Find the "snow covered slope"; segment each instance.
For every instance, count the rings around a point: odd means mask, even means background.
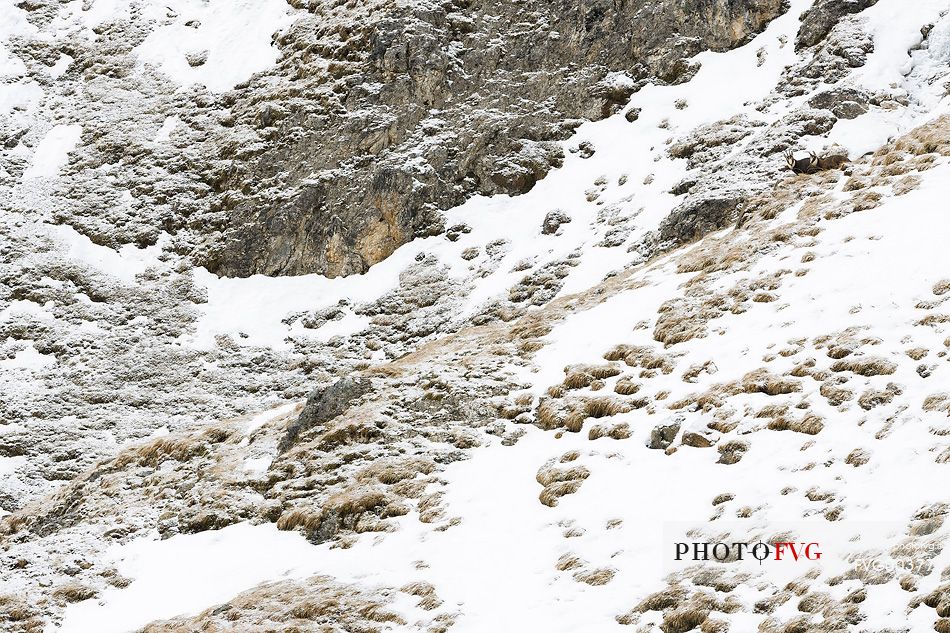
[[[55,415],[30,414],[0,428],[4,443],[28,448],[0,456],[4,494],[23,498],[2,520],[4,595],[0,611],[12,631],[663,631],[950,631],[950,554],[947,550],[950,470],[950,214],[950,2],[882,0],[839,21],[820,45],[795,48],[796,35],[814,2],[791,0],[788,11],[741,48],[696,56],[701,69],[685,84],[643,86],[617,115],[582,125],[564,145],[565,163],[521,197],[475,197],[447,213],[447,233],[412,241],[361,276],[221,279],[176,254],[167,235],[149,248],[110,248],[57,224],[46,197],[80,124],[59,123],[32,148],[18,147],[29,167],[5,196],[11,296],[0,313],[7,334],[1,378],[21,413],[48,402]],[[677,544],[771,544],[767,560],[676,561]],[[849,154],[844,168],[794,175],[785,168],[786,149]],[[813,543],[821,558],[776,554],[776,542]],[[63,460],[73,465],[62,484],[47,476]],[[79,398],[63,386],[76,383],[96,396]],[[85,377],[105,368],[114,373],[111,383]],[[139,391],[109,396],[129,384]]]

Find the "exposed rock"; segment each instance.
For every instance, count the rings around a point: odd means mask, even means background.
[[[562,224],[571,223],[571,216],[560,210],[553,210],[545,216],[542,226],[541,233],[545,235],[550,235],[556,233]]]
[[[325,388],[317,389],[310,394],[304,407],[297,419],[288,426],[285,436],[281,439],[278,449],[283,452],[290,447],[301,433],[325,424],[342,413],[356,400],[372,390],[373,386],[371,379],[345,377]]]
[[[720,196],[713,193],[704,196],[696,196],[673,211],[661,224],[659,236],[661,242],[685,243],[705,234],[718,229],[735,220],[738,216],[739,210],[743,202],[743,198],[732,195]]]
[[[839,88],[818,93],[808,101],[810,107],[830,110],[838,119],[853,119],[867,112],[869,107],[870,96],[863,90],[851,88]]]
[[[627,121],[632,123],[638,120],[642,109],[636,107],[632,107],[626,111],[624,116]]]
[[[668,82],[686,81],[697,65],[684,59],[706,49],[722,51],[743,43],[786,9],[782,0],[596,1],[582,5],[556,5],[534,1],[526,3],[402,4],[376,0],[370,4],[348,5],[323,1],[305,2],[296,22],[273,41],[282,54],[277,67],[218,97],[196,88],[180,94],[158,85],[144,89],[147,99],[125,92],[103,107],[87,131],[89,146],[74,163],[62,219],[101,244],[155,243],[159,226],[176,235],[176,247],[216,273],[226,275],[323,273],[332,277],[363,272],[412,238],[436,234],[444,228],[440,211],[458,205],[473,194],[522,194],[561,162],[561,144],[581,122],[615,113],[644,78],[654,76]],[[182,122],[174,148],[143,147],[127,122],[129,109],[177,113]],[[95,193],[89,181],[97,171],[120,166],[135,197],[130,207]],[[135,17],[109,37],[121,43],[122,54],[110,52],[110,61],[135,65],[122,33],[146,32]],[[76,44],[92,59],[104,57],[103,43]],[[113,93],[113,81],[99,72],[96,91]],[[115,217],[104,223],[96,210],[107,206]]]
[[[682,416],[674,416],[653,428],[650,433],[646,446],[652,449],[665,449],[671,446],[679,431],[684,419]]]
[[[806,10],[802,16],[802,23],[796,39],[796,49],[814,46],[823,40],[843,16],[860,12],[867,8],[876,4],[877,0],[818,0],[813,7]]]

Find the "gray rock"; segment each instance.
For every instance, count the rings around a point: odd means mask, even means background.
[[[664,450],[670,446],[678,433],[685,418],[681,415],[677,415],[666,420],[652,429],[646,444],[647,448]]]
[[[372,381],[367,378],[359,378],[345,377],[325,388],[315,390],[308,396],[306,404],[297,419],[289,425],[284,436],[281,440],[278,449],[284,451],[291,447],[300,434],[308,430],[326,423],[346,411],[351,403],[372,390]]]
[[[148,33],[151,26],[135,17],[105,26],[96,42],[76,42],[74,73],[86,72],[94,85],[83,89],[99,106],[83,123],[88,134],[69,175],[59,218],[102,245],[153,244],[163,230],[175,236],[175,249],[220,275],[324,273],[330,277],[361,273],[413,238],[443,232],[442,212],[477,194],[522,194],[562,162],[561,145],[582,122],[614,114],[646,79],[672,83],[688,80],[697,65],[686,58],[704,50],[725,50],[741,45],[787,9],[783,0],[665,0],[621,3],[608,0],[562,4],[541,2],[501,3],[478,0],[461,4],[397,3],[343,4],[326,0],[299,1],[300,19],[273,40],[281,55],[276,67],[219,96],[195,86],[183,91],[155,73],[137,91],[117,82],[129,80],[137,60],[133,49]],[[172,113],[181,120],[172,144],[145,147],[139,140],[143,123],[156,128]],[[130,205],[100,188],[97,173],[120,167],[135,201]]]
[[[829,110],[840,119],[853,119],[866,113],[869,109],[870,95],[863,90],[844,87],[846,88],[838,88],[822,92],[811,98],[808,103],[810,107]]]
[[[803,13],[800,28],[796,40],[796,50],[816,45],[828,35],[842,17],[851,14],[858,13],[875,4],[878,0],[819,0],[816,4]]]
[[[562,224],[571,223],[571,216],[560,210],[553,210],[546,215],[543,221],[542,226],[541,233],[545,235],[550,235],[556,233]]]
[[[739,210],[744,201],[743,196],[729,192],[711,192],[704,195],[698,195],[689,199],[674,210],[661,224],[659,231],[659,239],[663,242],[685,243],[712,231],[719,229],[734,221],[738,216]]]

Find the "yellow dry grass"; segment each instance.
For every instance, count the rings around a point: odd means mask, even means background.
[[[601,586],[607,584],[613,579],[618,571],[612,568],[599,568],[592,570],[585,570],[576,572],[573,576],[574,580],[593,586]]]
[[[813,414],[809,414],[801,419],[792,419],[785,417],[780,417],[773,420],[766,427],[771,430],[782,431],[788,430],[809,435],[817,435],[824,427],[824,421],[820,416]]]
[[[620,395],[632,395],[640,391],[641,385],[629,377],[618,379],[614,387],[614,392]]]
[[[848,371],[862,376],[869,377],[880,375],[890,375],[896,372],[896,364],[886,359],[878,357],[856,357],[837,361],[831,367],[831,371],[836,372],[843,372]]]
[[[69,583],[58,587],[53,591],[53,595],[56,599],[71,603],[86,600],[94,597],[99,594],[95,589],[76,583]]]

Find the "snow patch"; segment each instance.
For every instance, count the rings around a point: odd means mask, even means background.
[[[125,589],[107,589],[97,598],[68,606],[58,633],[122,633],[137,629],[151,621],[199,611],[210,605],[226,601],[238,593],[265,581],[303,576],[300,567],[313,574],[318,568],[314,563],[317,550],[296,532],[279,532],[273,524],[253,525],[244,523],[217,530],[159,540],[144,538],[110,550],[120,573],[135,580]]]
[[[289,26],[294,21],[293,12],[283,0],[177,0],[152,7],[152,11],[165,23],[156,28],[135,50],[141,62],[156,66],[173,80],[183,85],[201,83],[213,92],[223,92],[250,78],[253,74],[270,68],[278,59],[279,51],[271,42],[272,34]],[[191,66],[188,57],[206,55],[205,62]]]
[[[87,236],[81,234],[69,225],[54,225],[49,228],[51,235],[66,248],[66,256],[129,284],[134,283],[136,275],[145,271],[148,267],[156,264],[167,236],[163,235],[155,245],[140,249],[130,244],[122,246],[118,251],[111,248],[93,243]]]
[[[52,128],[36,147],[30,167],[25,171],[22,177],[24,181],[35,178],[53,178],[57,177],[62,166],[66,164],[69,152],[73,150],[80,138],[82,130],[81,126],[76,124],[66,125],[61,124]]]
[[[39,369],[56,363],[55,356],[39,353],[30,341],[27,346],[17,352],[14,357],[0,360],[0,369]]]

